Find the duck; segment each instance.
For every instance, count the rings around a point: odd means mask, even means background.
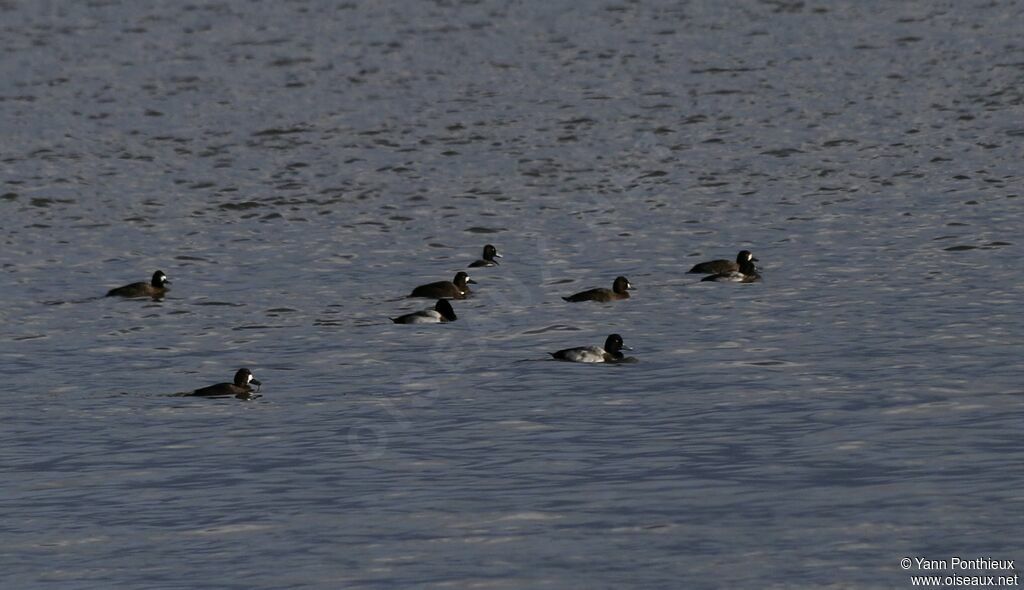
[[[471,267],[489,267],[499,265],[495,258],[502,258],[502,256],[493,245],[488,244],[483,247],[482,259],[477,260],[468,265]]]
[[[454,277],[452,281],[441,281],[427,284],[416,287],[408,297],[421,297],[437,299],[442,298],[465,299],[471,292],[466,284],[476,284],[476,281],[470,279],[467,273],[460,271]]]
[[[255,379],[252,372],[247,368],[241,368],[236,373],[234,377],[233,383],[220,383],[198,389],[188,395],[204,397],[219,396],[227,396],[232,395],[241,398],[249,397],[253,390],[252,385],[261,386],[261,382]]]
[[[165,286],[171,283],[164,271],[156,270],[152,276],[150,283],[140,282],[133,283],[120,287],[109,290],[106,296],[117,296],[130,298],[149,297],[156,299],[163,297],[169,289]]]
[[[457,317],[451,305],[447,299],[438,299],[433,309],[429,309],[418,311],[400,316],[395,318],[390,318],[395,324],[423,324],[444,323],[456,321]]]
[[[603,348],[596,346],[568,348],[550,354],[554,359],[562,361],[588,363],[606,363],[621,362],[626,360],[621,350],[633,350],[624,345],[622,337],[618,334],[612,334],[607,337]]]
[[[739,271],[740,265],[745,261],[756,262],[759,260],[753,257],[752,253],[747,250],[741,250],[737,255],[735,262],[725,259],[721,259],[704,262],[694,265],[687,273],[710,274],[718,274]]]
[[[612,289],[602,288],[596,288],[580,292],[566,297],[561,297],[568,302],[574,302],[593,301],[606,302],[630,298],[628,291],[634,289],[630,282],[623,276],[618,276],[613,283]]]
[[[745,261],[739,265],[738,270],[734,271],[723,272],[708,276],[701,279],[702,282],[728,282],[751,283],[756,282],[761,280],[761,276],[757,270],[752,260]]]

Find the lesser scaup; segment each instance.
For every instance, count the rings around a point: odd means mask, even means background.
[[[247,368],[241,368],[236,372],[233,383],[220,383],[195,390],[189,395],[206,397],[213,396],[226,396],[231,395],[244,398],[249,396],[253,391],[252,385],[261,386],[261,382],[255,379],[251,371]]]
[[[740,264],[744,262],[751,261],[755,262],[759,259],[754,258],[751,251],[743,250],[738,253],[735,261],[723,259],[715,260],[699,263],[691,268],[687,273],[712,274],[718,274],[739,271]]]
[[[628,291],[634,289],[630,282],[624,276],[619,276],[614,280],[612,289],[602,288],[596,288],[580,292],[567,297],[562,297],[565,301],[572,302],[593,301],[606,302],[630,298]]]
[[[603,348],[596,346],[568,348],[550,354],[554,359],[563,361],[589,363],[618,362],[625,360],[621,350],[632,350],[625,346],[622,337],[618,334],[612,334],[607,337]]]
[[[469,278],[468,274],[461,271],[457,273],[452,281],[443,281],[422,285],[415,288],[408,297],[421,297],[437,299],[444,298],[465,299],[471,292],[466,284],[476,284],[476,282]]]
[[[706,281],[721,282],[731,282],[750,283],[760,281],[761,277],[757,271],[753,261],[757,259],[752,259],[740,263],[738,270],[734,271],[724,272],[701,278],[702,282]]]
[[[486,244],[483,249],[482,259],[477,260],[471,263],[468,267],[489,267],[499,265],[495,258],[502,258],[502,256],[492,244]]]
[[[433,309],[423,310],[407,314],[394,318],[390,318],[394,323],[401,324],[412,324],[445,323],[455,321],[457,317],[451,305],[447,299],[439,299]]]
[[[109,290],[107,296],[116,296],[132,298],[143,297],[151,297],[155,299],[162,297],[169,289],[165,286],[171,283],[163,271],[158,270],[153,275],[150,283],[138,282]]]

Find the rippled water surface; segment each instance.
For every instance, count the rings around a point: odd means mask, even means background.
[[[1023,559],[1022,420],[1024,65],[1021,2],[531,1],[456,0],[144,2],[0,2],[0,269],[0,363],[4,384],[0,405],[0,579],[4,588],[910,588],[901,556]],[[472,269],[476,294],[454,304],[460,320],[441,326],[393,325],[387,318],[433,304],[402,298],[417,284],[452,278],[487,242],[505,254],[499,267]],[[754,250],[766,280],[752,285],[700,283],[690,265]],[[601,342],[620,332],[640,363],[604,366],[545,361],[549,350]],[[169,395],[227,379],[243,365],[264,382],[258,400],[198,399]],[[109,288],[147,278],[159,267],[174,283],[162,301],[102,298]],[[626,274],[637,289],[627,302],[568,304],[560,296],[611,281]]]

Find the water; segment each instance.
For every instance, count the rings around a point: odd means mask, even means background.
[[[0,357],[6,392],[0,399],[0,577],[5,588],[623,588],[911,587],[902,556],[1023,559],[1021,473],[1021,157],[1024,68],[1020,3],[577,2],[227,2],[213,3],[56,2],[0,3],[3,268]],[[454,276],[490,242],[506,255],[498,268],[473,269],[478,295],[455,305],[460,321],[445,326],[395,326],[385,318],[433,304],[401,299],[415,285]],[[765,281],[754,285],[699,284],[686,268],[745,248],[759,256]],[[602,342],[610,332],[622,333],[638,365],[588,366],[543,361],[547,351]],[[229,379],[243,365],[265,383],[258,401],[199,400],[168,395]],[[111,287],[147,278],[159,267],[173,279],[171,295],[160,302],[100,298]],[[566,304],[560,296],[610,282],[622,273],[638,288],[633,299],[613,304]]]

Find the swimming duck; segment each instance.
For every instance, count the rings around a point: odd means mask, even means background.
[[[416,287],[408,297],[423,297],[436,299],[441,298],[465,299],[471,292],[466,284],[476,284],[476,282],[469,278],[468,274],[460,271],[455,276],[452,281],[441,281],[423,285]]]
[[[169,289],[165,286],[171,283],[163,271],[158,270],[153,275],[150,283],[138,282],[109,290],[106,296],[116,296],[132,298],[145,297],[150,297],[157,299],[163,296]]]
[[[632,350],[625,346],[622,337],[618,334],[612,334],[607,337],[603,348],[596,346],[570,348],[557,351],[549,354],[556,360],[587,363],[618,362],[625,360],[621,350]]]
[[[390,318],[395,324],[418,324],[445,323],[455,321],[457,317],[451,305],[447,299],[439,299],[433,309],[429,309],[418,311],[400,316],[395,318]]]
[[[737,255],[735,262],[725,259],[721,259],[704,262],[694,265],[687,273],[712,274],[717,274],[738,271],[741,263],[749,261],[756,262],[759,260],[753,257],[752,252],[745,250],[741,250]]]
[[[734,271],[724,272],[702,278],[701,281],[750,283],[760,281],[761,277],[754,264],[750,259],[740,264],[738,270]]]
[[[630,282],[623,276],[619,276],[614,280],[612,289],[602,288],[596,288],[580,292],[567,297],[562,297],[565,301],[572,302],[593,301],[606,302],[630,298],[628,291],[634,289]]]
[[[483,249],[482,259],[477,260],[468,265],[471,267],[489,267],[499,265],[495,258],[502,258],[502,255],[498,253],[495,247],[490,244],[486,244]]]
[[[252,385],[261,386],[261,382],[255,379],[251,371],[247,368],[241,368],[235,374],[233,383],[220,383],[195,390],[189,395],[206,397],[215,396],[225,396],[232,395],[242,398],[248,397],[253,391]]]

